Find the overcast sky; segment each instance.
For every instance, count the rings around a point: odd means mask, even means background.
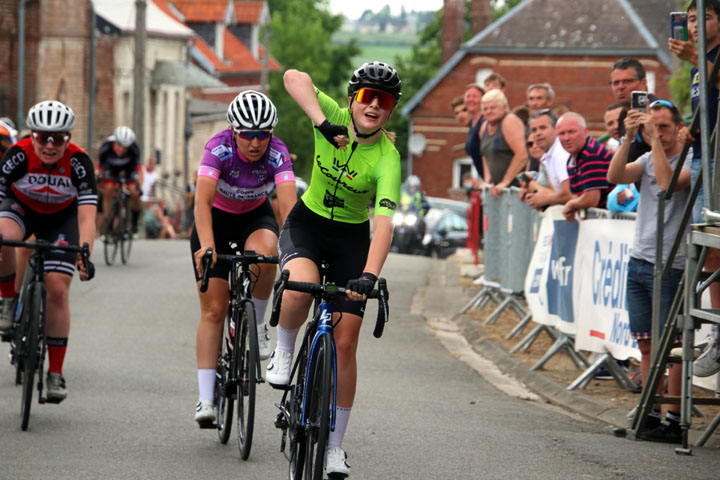
[[[401,6],[405,5],[405,10],[409,12],[413,10],[420,11],[436,11],[443,7],[443,0],[363,0],[359,1],[345,0],[330,0],[330,8],[333,13],[341,13],[350,19],[356,19],[360,17],[365,10],[369,9],[374,12],[378,12],[386,5],[390,5],[392,14],[399,14],[401,10]]]

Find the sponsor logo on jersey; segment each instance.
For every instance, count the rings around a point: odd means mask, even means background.
[[[397,204],[389,199],[385,198],[384,198],[380,200],[379,205],[380,207],[384,207],[389,209],[392,210],[396,210],[397,208]]]
[[[326,190],[324,198],[323,203],[326,208],[334,208],[332,207],[344,208],[344,200],[333,195],[328,191]]]
[[[274,168],[278,168],[287,161],[286,155],[283,152],[275,150],[271,148],[269,151],[269,156],[268,161]]]
[[[33,185],[53,187],[63,187],[68,188],[72,187],[70,178],[52,175],[47,175],[28,173],[25,177],[29,185]]]
[[[71,164],[79,180],[80,179],[85,178],[87,172],[85,168],[79,159],[75,157],[71,157]],[[64,168],[60,168],[60,173],[64,173]]]
[[[347,190],[354,193],[364,194],[369,192],[369,190],[359,190],[350,186],[346,182],[342,180],[341,176],[338,180],[338,176],[334,175],[330,170],[323,165],[322,165],[319,154],[316,158],[317,164],[321,172],[328,178],[334,181],[339,181],[339,185],[341,185]]]
[[[217,157],[221,162],[230,159],[232,156],[232,150],[230,144],[219,144],[211,150],[211,153]]]
[[[26,154],[22,151],[20,151],[14,155],[7,160],[4,164],[2,170],[4,174],[8,175],[20,164],[26,160]]]
[[[352,181],[356,175],[356,171],[348,168],[348,163],[342,164],[340,162],[337,158],[333,158],[333,169],[341,175],[345,175],[345,177]]]

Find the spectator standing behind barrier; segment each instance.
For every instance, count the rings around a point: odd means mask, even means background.
[[[529,125],[529,121],[536,112],[547,109],[551,109],[555,93],[552,86],[548,83],[530,85],[527,89],[526,94],[528,114],[526,119],[522,119],[527,126],[525,132],[527,138],[531,132]],[[537,157],[531,154],[530,150],[528,147],[529,166],[529,170],[535,171],[539,171],[539,160],[541,155]]]
[[[485,92],[492,90],[499,90],[505,93],[506,82],[505,78],[501,75],[497,73],[493,72],[485,78],[483,84]]]
[[[157,161],[154,156],[149,158],[146,165],[142,165],[142,174],[141,197],[142,202],[147,203],[155,194],[155,190],[158,180],[158,173],[156,169]]]
[[[612,152],[616,152],[620,145],[619,122],[620,113],[624,109],[621,103],[613,103],[606,108],[603,119],[606,131],[609,137],[605,143],[605,147]]]
[[[471,84],[466,87],[464,95],[464,104],[468,115],[470,119],[468,124],[469,130],[465,146],[466,153],[470,156],[479,177],[483,177],[484,173],[482,156],[480,146],[480,138],[478,133],[484,119],[481,108],[481,102],[484,92],[482,88],[476,84]]]
[[[551,188],[542,185],[536,181],[532,181],[527,184],[525,189],[528,193],[521,197],[523,201],[533,208],[540,210],[548,206],[566,203],[572,197],[567,169],[567,159],[571,156],[562,146],[555,129],[556,117],[549,109],[537,111],[530,119],[531,134],[535,143],[543,152],[540,163],[545,172]]]
[[[454,116],[460,125],[469,127],[471,118],[470,114],[467,112],[467,108],[465,105],[464,96],[459,96],[451,101],[450,106]]]
[[[558,137],[564,149],[570,154],[567,164],[567,169],[572,197],[565,205],[562,212],[566,219],[572,223],[577,212],[592,207],[604,208],[606,203],[607,195],[612,188],[606,179],[607,171],[612,155],[600,142],[589,136],[585,119],[579,114],[572,112],[567,112],[559,118],[556,129]]]
[[[682,160],[683,166],[672,196],[666,203],[664,212],[658,212],[658,196],[667,190],[675,168],[680,159],[682,145],[678,140],[678,133],[682,124],[682,119],[677,107],[665,100],[658,100],[650,104],[648,113],[632,110],[625,120],[627,135],[612,160],[607,176],[609,182],[619,184],[625,184],[641,181],[643,193],[640,197],[637,213],[635,235],[628,265],[627,286],[627,305],[632,337],[637,341],[641,354],[641,375],[643,383],[647,380],[651,364],[651,337],[654,272],[656,257],[657,215],[664,215],[663,244],[663,263],[667,260],[673,242],[681,226],[684,206],[689,196],[691,152]],[[679,424],[680,416],[680,404],[669,405],[665,423],[660,422],[660,405],[656,404],[648,419],[647,430],[639,434],[641,439],[680,444],[682,431]],[[660,322],[664,325],[683,274],[685,259],[678,254],[673,262],[672,271],[668,277],[662,279]],[[651,146],[651,151],[639,157],[635,162],[627,163],[631,140],[640,129],[643,140]],[[668,395],[680,397],[682,381],[681,365],[669,365]],[[662,394],[663,384],[661,380],[657,393]],[[690,229],[686,225],[684,235]]]
[[[610,85],[617,101],[622,107],[618,119],[618,133],[620,142],[625,135],[624,119],[631,108],[632,91],[646,91],[648,90],[645,70],[639,60],[629,57],[624,57],[615,62],[611,70],[610,79]],[[641,155],[651,150],[650,147],[643,141],[641,136],[636,136],[633,142],[630,146],[629,158],[629,162],[633,161]],[[658,99],[654,94],[648,94],[648,103]]]
[[[688,18],[688,32],[690,37],[687,42],[672,38],[668,40],[669,49],[681,59],[692,64],[691,75],[691,97],[692,111],[696,112],[700,103],[700,96],[698,64],[698,53],[695,46],[698,41],[698,15],[696,1],[692,0],[687,8]],[[708,72],[712,69],[720,51],[720,2],[716,0],[705,0],[706,55]],[[708,376],[720,371],[720,327],[716,323],[712,328],[712,336],[703,353],[694,363],[693,373],[698,376]],[[699,131],[689,132],[689,129],[683,129],[680,133],[680,142],[685,143],[693,143],[693,155],[691,173],[693,184],[696,180],[701,163],[701,151]],[[718,82],[707,89],[706,103],[708,111],[708,135],[716,128],[720,76]],[[708,255],[704,266],[706,271],[715,271],[720,269],[720,251],[708,248]],[[693,223],[703,222],[702,209],[704,205],[703,188],[701,184],[693,211]],[[720,309],[720,283],[713,283],[709,286],[712,309]],[[714,163],[714,159],[710,158],[711,167]],[[718,206],[714,204],[713,209],[718,210]]]
[[[504,188],[518,185],[516,177],[520,172],[526,168],[528,159],[525,141],[524,126],[521,120],[516,116],[508,111],[508,102],[504,94],[499,90],[492,90],[482,96],[482,110],[485,120],[480,129],[479,133],[483,158],[484,178],[486,183],[492,184],[489,191],[492,196],[497,198],[501,195]]]

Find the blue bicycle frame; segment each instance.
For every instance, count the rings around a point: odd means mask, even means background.
[[[329,335],[330,341],[332,348],[332,411],[330,428],[331,432],[335,430],[336,411],[337,363],[336,348],[333,333],[332,317],[333,313],[333,307],[330,302],[324,301],[320,303],[316,320],[318,323],[308,356],[308,360],[306,368],[306,379],[310,377],[311,372],[316,360],[317,345],[320,339],[324,335]],[[305,426],[307,419],[306,414],[307,402],[303,401],[303,408],[301,424]],[[303,399],[307,398],[308,392],[308,382],[306,381],[304,385],[304,390]]]

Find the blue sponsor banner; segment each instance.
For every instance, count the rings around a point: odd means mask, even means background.
[[[549,263],[549,273],[547,279],[547,290],[548,312],[559,317],[565,322],[574,324],[573,303],[573,269],[579,226],[579,222],[570,223],[565,220],[555,220],[554,225],[554,232]]]

